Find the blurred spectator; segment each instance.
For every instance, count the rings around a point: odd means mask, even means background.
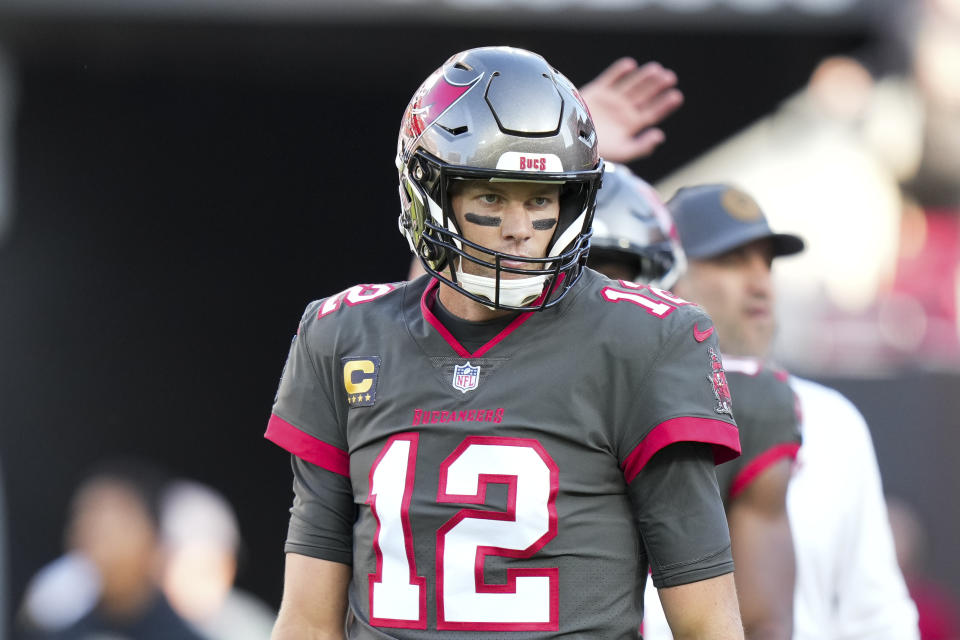
[[[163,543],[168,555],[162,582],[164,592],[176,611],[211,640],[265,640],[269,638],[276,615],[267,605],[253,596],[234,587],[241,539],[238,524],[233,509],[224,497],[209,487],[192,481],[175,481],[164,493],[161,514]]]
[[[160,498],[150,498],[151,512],[156,504],[160,525],[150,550],[144,550],[144,560],[150,557],[151,568],[142,565],[140,570],[155,579],[173,610],[207,640],[267,640],[276,615],[268,606],[251,595],[233,587],[241,539],[234,511],[224,497],[210,487],[189,480],[177,480],[149,490]],[[78,546],[71,545],[71,550],[39,571],[28,587],[21,613],[22,621],[42,637],[70,628],[92,612],[102,598],[105,587],[97,561]]]
[[[790,377],[790,384],[797,396],[803,441],[788,491],[787,506],[796,552],[796,581],[794,605],[794,639],[903,640],[918,638],[916,611],[895,560],[891,534],[884,509],[881,479],[868,426],[857,408],[838,392],[808,380]],[[702,305],[713,318],[725,360],[728,356],[768,357],[776,325],[773,309],[777,293],[772,280],[774,258],[803,248],[796,237],[773,233],[760,206],[747,193],[723,184],[684,187],[667,203],[688,260],[688,270],[674,288],[677,295]]]
[[[78,619],[71,620],[65,628],[45,628],[35,619],[24,620],[34,624],[29,637],[63,640],[102,638],[141,640],[201,640],[199,636],[174,612],[159,588],[158,579],[163,560],[158,527],[157,509],[160,484],[158,477],[141,464],[113,464],[92,475],[80,485],[73,498],[66,538],[68,548],[89,563],[88,567],[68,556],[58,576],[79,579],[77,591],[67,587],[65,595],[68,601],[76,594],[76,600],[62,604],[74,607],[74,613],[83,610],[84,599],[95,604]],[[24,606],[24,611],[44,615],[44,610],[31,603]],[[91,580],[87,568],[92,568],[96,578]]]
[[[904,501],[887,497],[887,507],[893,536],[897,559],[906,580],[908,589],[918,608],[921,640],[960,640],[960,606],[954,596],[942,585],[928,576],[925,570],[925,551],[928,543],[926,531],[914,509]]]

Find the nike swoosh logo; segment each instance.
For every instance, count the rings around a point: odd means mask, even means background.
[[[694,337],[697,342],[702,342],[709,338],[714,332],[715,327],[713,325],[708,329],[704,331],[699,331],[697,324],[695,324],[693,329]]]

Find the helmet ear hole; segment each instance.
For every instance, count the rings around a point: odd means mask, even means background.
[[[440,257],[440,253],[436,246],[433,245],[426,242],[423,242],[420,247],[420,255],[425,259],[429,261],[435,261]]]

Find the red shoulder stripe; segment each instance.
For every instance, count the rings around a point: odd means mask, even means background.
[[[303,431],[273,413],[269,420],[264,437],[293,454],[305,460],[332,472],[349,477],[349,453],[324,442]]]
[[[668,420],[654,427],[626,458],[621,466],[627,483],[631,482],[653,456],[658,451],[673,443],[687,441],[707,443],[713,445],[715,463],[720,464],[737,457],[741,452],[738,431],[734,425],[717,419],[690,417],[681,417]]]

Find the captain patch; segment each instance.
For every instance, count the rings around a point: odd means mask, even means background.
[[[343,380],[349,406],[353,408],[371,406],[375,404],[379,370],[381,361],[379,356],[364,356],[360,357],[345,357],[341,359],[343,366]]]

